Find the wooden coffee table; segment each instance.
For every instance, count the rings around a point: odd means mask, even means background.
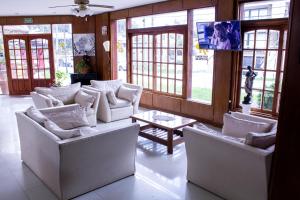
[[[141,127],[139,135],[143,137],[151,140],[161,144],[167,146],[167,150],[169,154],[173,154],[173,148],[174,146],[183,142],[183,137],[182,133],[181,128],[187,126],[193,126],[197,122],[196,120],[180,116],[164,112],[153,110],[145,112],[136,114],[131,117],[133,122],[140,121],[148,123]]]

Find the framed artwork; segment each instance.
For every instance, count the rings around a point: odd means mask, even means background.
[[[86,55],[91,56],[95,56],[95,34],[91,33],[86,33],[88,34],[73,34],[73,40],[74,56],[82,56]]]

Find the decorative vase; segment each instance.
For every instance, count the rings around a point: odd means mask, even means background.
[[[249,114],[250,116],[251,110],[251,104],[241,104],[242,109],[242,113],[247,114]]]

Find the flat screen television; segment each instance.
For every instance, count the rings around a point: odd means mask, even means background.
[[[219,22],[197,22],[197,32],[199,45],[201,49],[227,50],[238,51],[242,50],[241,49],[241,25],[240,21],[223,21]]]

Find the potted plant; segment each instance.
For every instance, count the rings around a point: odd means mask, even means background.
[[[81,60],[79,60],[75,66],[76,71],[81,74],[85,74],[89,72],[90,72],[90,60],[88,55],[84,55]]]

